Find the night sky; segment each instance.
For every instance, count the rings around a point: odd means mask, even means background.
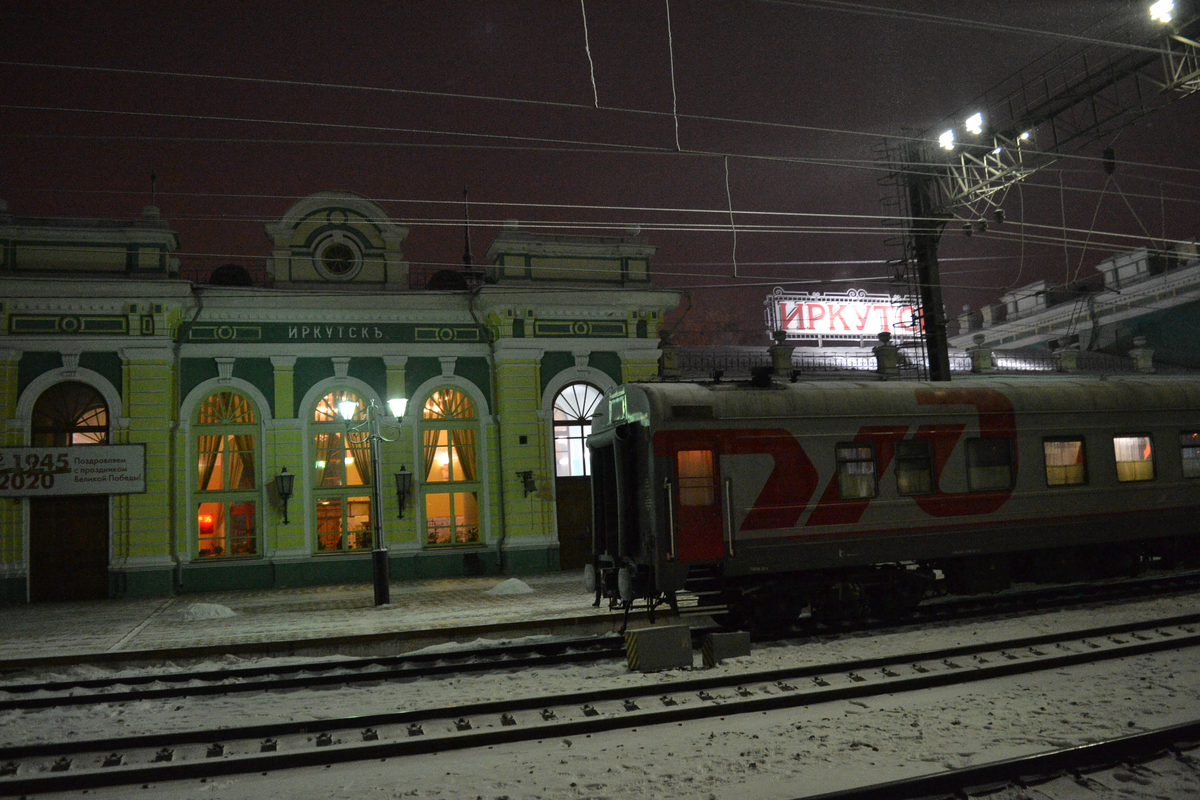
[[[781,281],[812,291],[840,291],[852,285],[887,292],[885,260],[897,254],[884,245],[876,154],[883,137],[933,128],[1014,71],[1114,14],[1140,18],[1149,3],[1068,1],[854,3],[717,0],[534,0],[450,2],[15,2],[0,9],[0,194],[15,216],[136,217],[152,197],[181,238],[182,277],[204,282],[215,266],[234,261],[261,277],[270,246],[262,228],[299,198],[324,189],[366,195],[411,230],[405,251],[415,270],[462,263],[463,188],[470,188],[473,254],[477,265],[504,221],[551,233],[622,234],[634,225],[659,249],[652,262],[658,286],[692,289],[696,306],[678,329],[682,342],[767,343],[760,301]],[[1006,224],[968,238],[949,225],[941,246],[947,311],[994,300],[1008,288],[1044,278],[1056,284],[1093,274],[1092,265],[1114,252],[1200,236],[1200,96],[1193,94],[1038,174],[1005,197]],[[1112,145],[1119,164],[1111,179],[1101,167],[1100,152]]]

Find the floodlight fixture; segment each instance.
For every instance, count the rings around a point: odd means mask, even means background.
[[[1028,141],[1031,137],[1031,131],[1025,131],[1021,133],[1019,138],[1023,141]]]
[[[1172,13],[1175,7],[1173,0],[1159,0],[1150,6],[1149,12],[1152,19],[1163,24],[1169,23],[1172,19]]]
[[[953,150],[954,146],[954,134],[953,130],[946,130],[939,136],[938,140],[941,147],[946,150]]]
[[[982,114],[979,112],[976,113],[967,118],[965,122],[965,126],[968,131],[975,135],[980,135],[982,132]]]
[[[996,146],[991,152],[992,155],[996,155],[1000,154],[1003,150],[1004,149],[1000,146]]]

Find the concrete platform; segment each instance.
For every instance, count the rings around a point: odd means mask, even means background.
[[[249,655],[382,655],[400,653],[447,641],[563,633],[581,634],[614,632],[621,626],[621,613],[592,607],[593,596],[585,591],[580,570],[521,577],[532,593],[515,594],[491,592],[506,579],[496,577],[427,580],[391,584],[389,605],[375,607],[370,584],[197,594],[166,598],[0,606],[0,670],[86,662],[125,662],[203,658],[221,654]],[[632,615],[631,624],[643,624],[644,613]]]

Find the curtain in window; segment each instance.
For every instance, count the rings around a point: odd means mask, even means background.
[[[432,472],[436,459],[437,447],[441,432],[440,430],[426,430],[423,435],[424,443],[424,473],[426,482],[435,480],[432,476]]]
[[[199,465],[200,473],[198,487],[201,491],[208,490],[211,484],[213,473],[219,460],[218,456],[220,451],[223,437],[219,435],[202,435],[197,438],[199,454]]]
[[[476,479],[476,452],[474,431],[469,429],[452,429],[450,433],[453,446],[463,472],[463,480],[472,481]]]
[[[228,454],[230,458],[230,464],[228,488],[233,489],[249,489],[255,486],[254,473],[254,435],[248,435],[242,434],[229,437],[235,451]]]
[[[371,485],[370,445],[368,440],[356,444],[352,442],[347,438],[347,450],[353,455],[357,469],[363,485]],[[347,485],[349,482],[349,476],[347,470]]]

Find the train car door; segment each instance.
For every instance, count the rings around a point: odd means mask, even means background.
[[[674,475],[675,487],[673,505],[675,529],[673,543],[677,561],[717,560],[724,556],[724,531],[719,469],[719,453],[710,445],[682,444],[674,454]]]

